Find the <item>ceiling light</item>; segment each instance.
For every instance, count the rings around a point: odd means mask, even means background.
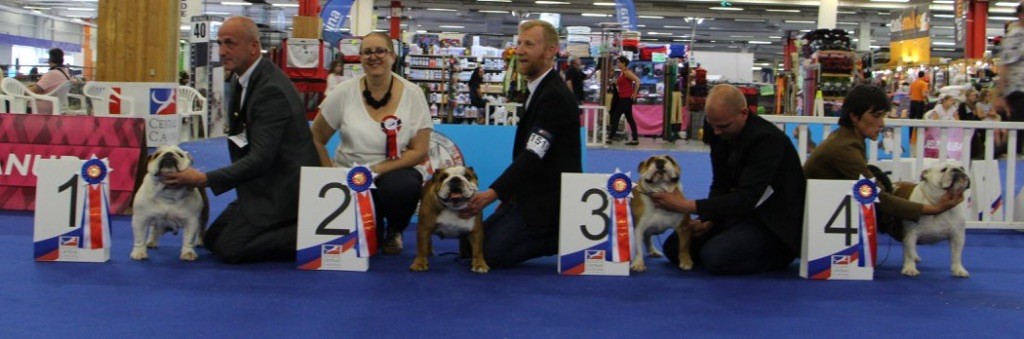
[[[644,24],[637,24],[636,26],[639,28],[644,28],[647,26]]]
[[[1018,3],[1016,2],[997,2],[996,1],[995,6],[1000,7],[1014,7],[1018,6]],[[949,1],[949,3],[953,3],[953,1]]]
[[[837,11],[837,14],[841,14],[850,15],[857,14],[856,12],[850,11]]]
[[[181,25],[180,28],[181,31],[185,31],[190,29],[190,25]]]
[[[931,2],[935,4],[953,4],[956,2],[952,0],[935,0]]]
[[[710,7],[709,10],[730,11],[743,11],[743,8],[735,7],[725,7],[718,6],[714,7]]]
[[[939,51],[944,51],[951,52],[956,51],[956,49],[946,48],[934,48],[934,50]]]
[[[785,23],[800,24],[813,24],[817,23],[815,21],[797,20],[784,20]]]
[[[437,27],[441,28],[460,29],[464,29],[465,27],[461,25],[440,25]]]
[[[770,12],[789,13],[800,13],[801,11],[797,9],[767,9],[764,11]]]
[[[770,39],[780,39],[783,37],[779,36],[769,36]]]
[[[453,12],[457,12],[457,10],[456,9],[438,8],[426,8],[426,10],[431,11],[440,11]]]
[[[244,6],[247,6],[252,5],[251,3],[247,2],[221,2],[222,5]]]
[[[933,14],[933,17],[940,18],[954,18],[955,16],[951,14]]]
[[[648,35],[672,35],[671,33],[661,32],[655,32],[651,31],[653,32],[648,32]]]
[[[613,2],[594,2],[593,5],[596,6],[614,6],[617,4]]]
[[[750,41],[747,43],[752,44],[761,44],[766,45],[771,44],[771,42],[763,41]]]
[[[295,8],[299,7],[299,4],[285,4],[273,3],[272,6],[277,7],[290,7]]]
[[[592,13],[581,13],[581,16],[588,17],[608,17],[612,16],[610,14]]]
[[[988,19],[992,20],[1007,21],[1011,21],[1018,20],[1018,18],[1017,17],[999,16],[989,16]]]
[[[420,34],[427,33],[427,31],[425,30],[416,30],[416,33]]]
[[[664,17],[662,16],[643,15],[641,15],[637,17],[639,18],[650,19],[664,19]]]
[[[52,8],[48,7],[41,7],[29,6],[25,6],[22,8],[33,10],[49,10]]]
[[[955,46],[956,44],[952,42],[934,41],[933,40],[932,45],[949,46]]]
[[[71,8],[66,8],[67,10],[74,11],[96,11],[96,9],[92,8],[85,8],[73,7],[69,7]]]
[[[493,10],[479,10],[479,12],[484,13],[488,13],[503,14],[507,14],[508,12],[509,11]]]
[[[662,27],[668,29],[689,29],[692,27],[684,26],[678,26],[670,25],[666,25]]]
[[[497,2],[508,3],[512,1],[510,0],[475,0],[478,2]]]
[[[736,22],[753,22],[762,23],[766,21],[762,19],[761,19],[732,19]]]
[[[212,12],[205,12],[206,15],[231,15],[231,13],[227,12],[216,12],[210,11]]]
[[[869,0],[872,2],[877,2],[896,3],[906,3],[910,1],[911,0]]]
[[[572,4],[568,2],[558,1],[551,1],[541,0],[539,1],[535,1],[535,4],[554,5],[567,5]]]
[[[754,36],[742,35],[730,35],[731,38],[754,38]]]

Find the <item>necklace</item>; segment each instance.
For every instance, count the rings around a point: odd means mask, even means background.
[[[365,76],[364,79],[364,88],[363,95],[367,103],[368,104],[375,109],[378,109],[386,105],[391,97],[391,91],[393,86],[394,76],[392,76],[389,85],[388,89],[384,96],[379,100],[374,99],[370,91]]]

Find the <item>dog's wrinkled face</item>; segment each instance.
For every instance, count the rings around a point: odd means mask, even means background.
[[[156,152],[149,156],[147,166],[148,173],[151,175],[159,175],[167,173],[173,173],[182,171],[188,168],[192,165],[192,156],[177,146],[170,146],[163,146],[157,149]]]
[[[466,207],[470,199],[477,191],[478,179],[472,167],[455,166],[436,170],[432,179],[437,196],[440,202],[447,208],[455,210],[460,210]]]
[[[920,179],[921,183],[942,191],[955,193],[960,193],[970,187],[970,182],[969,175],[959,161],[953,160],[947,160],[947,161],[927,169],[922,172]]]
[[[667,155],[656,155],[645,160],[639,164],[638,169],[644,191],[648,193],[669,192],[673,191],[677,189],[681,172],[680,167],[672,157]]]

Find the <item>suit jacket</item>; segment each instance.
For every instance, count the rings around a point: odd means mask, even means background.
[[[789,247],[793,254],[799,255],[801,247],[803,217],[806,189],[806,183],[796,151],[790,140],[779,128],[755,114],[750,114],[740,135],[734,140],[725,140],[715,135],[709,126],[705,125],[704,135],[709,137],[713,177],[708,199],[696,201],[697,211],[702,220],[711,220],[717,225],[725,226],[741,219],[753,218],[764,224]]]
[[[514,142],[512,162],[491,186],[503,202],[514,201],[526,224],[532,227],[544,228],[550,231],[557,231],[559,212],[559,202],[562,172],[582,172],[582,161],[580,135],[580,112],[574,97],[556,71],[550,71],[538,85],[517,126]]]
[[[241,148],[229,139],[228,148],[232,165],[208,172],[208,185],[216,196],[235,188],[241,216],[250,224],[263,227],[269,227],[297,219],[300,166],[319,166],[319,160],[312,139],[303,104],[295,87],[284,73],[267,59],[263,57],[255,68],[246,87],[246,96],[240,108],[229,107],[230,135],[236,135],[244,131],[249,144]]]
[[[866,178],[873,178],[872,173],[867,169],[866,150],[864,138],[858,136],[851,128],[841,127],[834,132],[820,145],[814,150],[804,165],[804,173],[807,179],[856,180],[862,176]],[[903,199],[883,191],[878,193],[880,202],[877,206],[882,213],[893,215],[906,220],[917,220],[920,216],[924,205]]]

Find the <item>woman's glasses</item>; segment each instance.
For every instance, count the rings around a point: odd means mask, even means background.
[[[360,53],[363,57],[367,57],[374,56],[381,58],[390,52],[389,50],[384,48],[371,49],[367,48],[369,49],[363,49]]]

